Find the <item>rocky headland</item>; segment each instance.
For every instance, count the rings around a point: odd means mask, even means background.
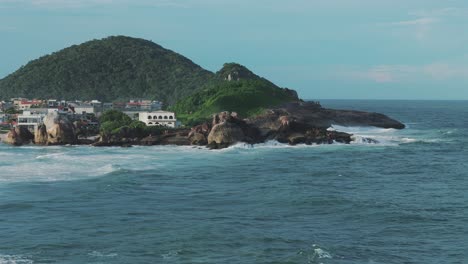
[[[205,146],[211,149],[218,149],[225,148],[237,143],[257,144],[272,140],[291,145],[302,144],[331,144],[335,142],[349,144],[352,140],[352,135],[347,133],[328,130],[332,125],[349,126],[371,126],[385,128],[403,129],[405,125],[383,114],[357,111],[327,109],[314,102],[298,102],[286,103],[278,107],[266,110],[261,114],[245,119],[241,118],[236,112],[223,112],[214,114],[211,122],[205,122],[190,128],[186,128],[161,130],[158,134],[142,135],[134,129],[127,127],[112,135],[102,134],[91,139],[79,137],[79,125],[71,122],[55,113],[51,113],[44,119],[44,123],[37,128],[34,134],[23,128],[12,129],[4,138],[5,143],[17,146],[31,143],[39,145],[90,145],[98,147],[107,146],[116,146],[129,147],[135,145],[149,146],[154,145],[184,145]]]
[[[100,113],[100,135],[90,135],[85,127],[55,113],[50,113],[32,134],[25,128],[14,128],[4,137],[3,142],[16,146],[31,143],[42,145],[68,145],[81,144],[97,146],[166,145],[189,145],[206,146],[212,149],[222,148],[241,142],[252,144],[273,140],[289,144],[329,144],[334,142],[349,143],[353,140],[350,134],[328,130],[332,125],[349,126],[372,126],[386,128],[404,129],[403,124],[382,114],[357,111],[328,109],[315,102],[306,102],[300,99],[296,90],[278,86],[267,79],[256,74],[244,66],[237,63],[225,63],[219,71],[211,72],[202,68],[185,57],[150,41],[122,36],[117,36],[98,40],[94,40],[70,47],[30,62],[13,73],[0,80],[0,99],[22,96],[31,98],[44,97],[70,99],[76,98],[105,100],[110,101],[148,96],[150,100],[157,100],[167,103],[168,110],[177,113],[177,120],[185,124],[186,128],[176,129],[147,127],[145,123],[135,120],[115,109]]]

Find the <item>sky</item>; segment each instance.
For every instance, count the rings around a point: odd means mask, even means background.
[[[226,0],[15,0],[0,0],[0,78],[5,77],[29,61],[72,45],[113,35],[123,35],[150,40],[187,57],[206,69],[213,71],[219,70],[225,62],[236,62],[246,66],[257,74],[270,80],[280,86],[296,89],[302,99],[455,99],[468,100],[468,1],[464,0]]]

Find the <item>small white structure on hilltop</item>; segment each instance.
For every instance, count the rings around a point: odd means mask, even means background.
[[[168,127],[175,128],[178,126],[175,114],[174,112],[162,111],[156,111],[152,112],[140,112],[139,115],[139,121],[140,121],[144,122],[147,126],[163,126]]]

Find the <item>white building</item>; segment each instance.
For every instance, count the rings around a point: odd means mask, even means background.
[[[29,130],[34,131],[39,125],[43,123],[43,120],[46,115],[43,113],[37,113],[29,111],[24,111],[22,115],[18,115],[17,122],[17,126],[24,126],[28,128]]]
[[[174,112],[162,111],[156,111],[152,112],[140,112],[139,115],[139,121],[140,121],[144,122],[147,126],[163,126],[168,127],[175,128],[178,126],[175,114]]]
[[[96,110],[94,106],[92,105],[77,105],[73,107],[75,108],[74,109],[76,114],[96,114]]]

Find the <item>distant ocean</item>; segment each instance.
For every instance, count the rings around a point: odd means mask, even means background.
[[[354,133],[357,141],[352,145],[287,146],[272,142],[255,146],[240,144],[223,150],[213,151],[192,147],[163,146],[123,148],[98,148],[82,146],[48,147],[0,145],[0,264],[52,263],[347,263],[438,263],[468,263],[468,101],[379,101],[323,100],[322,105],[326,107],[380,112],[404,122],[408,128],[404,130],[369,128],[336,128]],[[378,144],[365,143],[366,136],[378,140]]]

